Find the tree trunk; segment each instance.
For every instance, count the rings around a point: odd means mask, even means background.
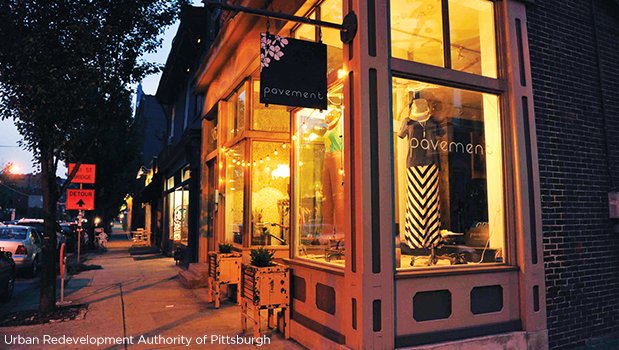
[[[42,178],[43,207],[44,223],[45,229],[43,243],[43,249],[41,267],[39,313],[48,313],[55,310],[56,302],[56,243],[57,245],[56,228],[57,202],[59,197],[56,179],[56,172],[54,158],[52,152],[44,152],[42,150],[40,159]]]

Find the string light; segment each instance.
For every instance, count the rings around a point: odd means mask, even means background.
[[[283,143],[282,146],[283,149],[286,149],[287,146],[286,143]],[[293,138],[294,140],[294,135]]]
[[[275,149],[273,154],[276,156],[278,155],[278,151],[276,150]]]

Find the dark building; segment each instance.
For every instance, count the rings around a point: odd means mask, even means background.
[[[151,227],[151,207],[142,205],[142,197],[149,194],[142,191],[148,183],[152,180],[152,169],[156,168],[158,155],[165,145],[166,131],[166,120],[163,108],[156,99],[155,96],[144,94],[141,84],[137,87],[136,99],[135,122],[139,131],[140,147],[139,167],[134,170],[136,174],[137,186],[131,201],[127,203],[130,207],[128,211],[127,220],[128,225],[127,229],[134,231],[141,228],[150,234],[152,232]]]
[[[619,335],[619,234],[612,226],[618,222],[609,219],[609,192],[619,191],[619,3],[612,0],[574,1],[546,0],[533,2],[527,6],[528,30],[537,132],[541,195],[549,345],[550,349],[563,349],[597,343],[607,336]]]
[[[197,249],[201,167],[200,162],[201,124],[203,97],[194,93],[195,81],[193,77],[200,55],[207,43],[207,10],[202,7],[184,6],[181,11],[179,28],[173,42],[157,91],[156,98],[164,108],[166,120],[166,134],[165,145],[159,156],[155,183],[159,183],[160,192],[158,196],[157,214],[153,214],[158,228],[153,243],[166,252],[177,250],[182,252],[184,263],[195,262]],[[156,200],[148,198],[152,202]]]

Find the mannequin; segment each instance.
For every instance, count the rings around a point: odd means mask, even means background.
[[[322,180],[323,190],[322,216],[323,222],[323,235],[333,235],[344,232],[342,225],[344,212],[343,173],[340,171],[343,165],[342,161],[343,147],[343,134],[341,112],[339,109],[332,109],[325,118],[325,121],[328,125],[324,137],[325,152],[324,159]]]
[[[403,139],[408,138],[409,145],[406,165],[407,183],[405,226],[403,241],[411,248],[427,248],[435,246],[439,242],[440,236],[439,166],[440,162],[438,148],[432,147],[444,133],[438,122],[432,116],[427,100],[419,98],[413,100],[406,111],[406,116],[402,121],[398,136]]]

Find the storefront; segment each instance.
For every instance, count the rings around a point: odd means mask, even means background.
[[[198,72],[197,90],[206,96],[204,110],[208,112],[202,128],[202,221],[201,260],[220,243],[232,243],[248,262],[250,248],[266,245],[293,268],[291,337],[310,348],[336,347],[338,343],[354,348],[394,348],[469,338],[484,335],[499,335],[517,347],[545,343],[546,325],[539,199],[534,120],[524,5],[520,1],[460,0],[384,1],[272,1],[270,10],[341,24],[345,14],[355,11],[360,29],[350,44],[343,44],[338,30],[263,19],[242,13],[229,17]],[[323,110],[260,104],[260,33],[268,30],[281,36],[321,42],[327,45],[327,108]],[[258,1],[242,1],[240,5],[257,8],[264,5]]]

